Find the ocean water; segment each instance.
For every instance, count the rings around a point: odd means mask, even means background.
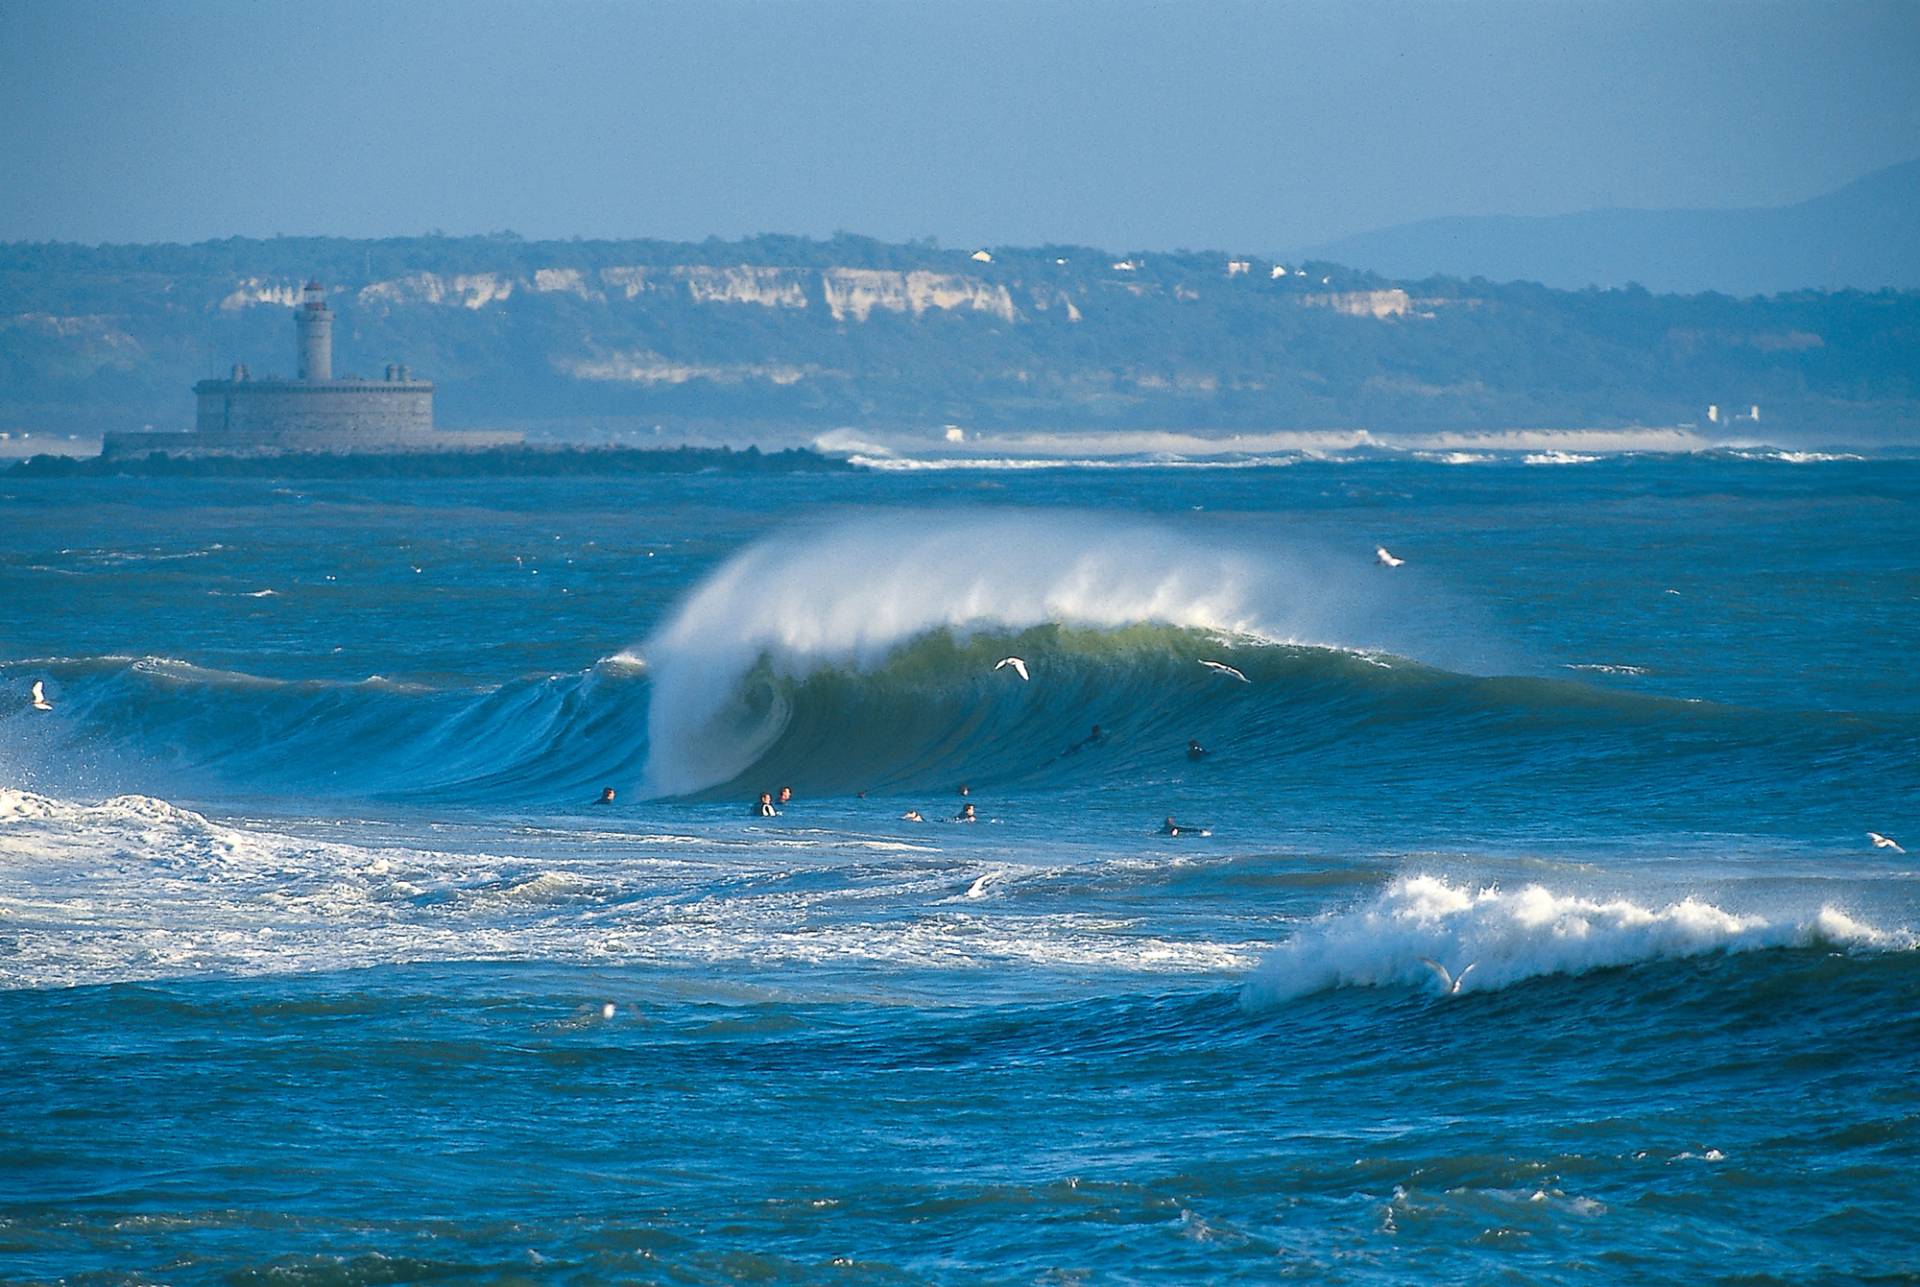
[[[92,1282],[1830,1282],[1920,1279],[1912,1193],[1920,1165],[1920,895],[1912,857],[1870,844],[1869,830],[1920,846],[1920,462],[1751,451],[1676,455],[1501,453],[1019,468],[992,459],[801,478],[0,480],[0,864],[0,1278]],[[783,784],[796,794],[773,819],[748,806]]]

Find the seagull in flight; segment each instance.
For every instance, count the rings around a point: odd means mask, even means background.
[[[993,669],[996,671],[1009,667],[1013,668],[1023,682],[1031,682],[1026,663],[1021,657],[1009,656],[997,662]]]
[[[1377,546],[1375,551],[1376,561],[1378,565],[1389,568],[1395,568],[1404,564],[1405,560],[1393,555],[1383,546]]]
[[[1465,979],[1477,965],[1477,962],[1470,963],[1461,970],[1457,976],[1452,974],[1440,963],[1430,958],[1421,957],[1421,962],[1434,972],[1441,982],[1444,995],[1450,996],[1459,994]]]
[[[43,681],[35,680],[31,687],[31,704],[33,709],[40,711],[51,711],[54,705],[45,698]]]
[[[1200,660],[1199,664],[1211,670],[1231,677],[1243,683],[1252,683],[1249,679],[1239,670],[1227,664],[1210,660]]]
[[[1869,839],[1876,848],[1891,849],[1897,853],[1905,853],[1904,848],[1892,839],[1876,832],[1869,831],[1867,835]],[[38,690],[38,685],[36,685],[36,695]]]

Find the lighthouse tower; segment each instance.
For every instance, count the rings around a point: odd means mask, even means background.
[[[326,382],[332,380],[331,361],[331,331],[333,316],[326,302],[325,288],[316,280],[311,280],[304,286],[302,301],[295,314],[298,340],[298,379],[304,382]]]

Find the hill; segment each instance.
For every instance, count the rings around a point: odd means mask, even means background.
[[[1684,424],[1711,403],[1763,406],[1769,428],[1828,440],[1920,436],[1920,292],[1803,292],[1766,299],[1660,296],[1636,289],[1569,291],[1443,278],[1399,282],[1321,262],[1284,265],[1199,251],[1123,255],[1065,245],[984,252],[844,237],[822,241],[770,236],[734,242],[528,241],[506,234],[472,238],[233,240],[186,246],[0,245],[0,430],[78,431],[191,425],[191,382],[246,362],[257,377],[292,368],[290,310],[301,281],[316,274],[334,290],[336,372],[372,371],[398,361],[437,383],[440,422],[447,427],[503,426],[576,439],[798,442],[831,427],[935,433],[945,424],[1000,430],[1369,428],[1375,430]]]
[[[1920,289],[1920,158],[1875,173],[1835,191],[1798,204],[1774,208],[1713,210],[1600,210],[1550,217],[1462,217],[1430,219],[1343,238],[1311,249],[1313,257],[1366,266],[1387,275],[1424,276],[1437,273],[1502,281],[1535,281],[1562,288],[1639,284],[1655,291],[1686,292],[1716,291],[1743,296],[1813,288]]]

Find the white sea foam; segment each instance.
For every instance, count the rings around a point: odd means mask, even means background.
[[[713,574],[644,647],[655,685],[649,709],[649,757],[643,789],[655,795],[687,793],[725,781],[748,767],[775,739],[789,715],[777,690],[743,701],[740,682],[763,657],[781,674],[798,675],[824,665],[875,664],[900,644],[933,631],[1017,630],[1050,622],[1103,629],[1150,622],[1272,641],[1406,652],[1403,641],[1377,635],[1381,605],[1412,602],[1417,590],[1389,590],[1368,574],[1361,552],[1348,561],[1267,548],[1241,551],[1155,523],[1033,512],[924,512],[851,521],[812,533],[788,534],[753,545]]]
[[[634,671],[646,670],[648,662],[636,649],[624,648],[600,660],[599,665],[614,669]]]
[[[1325,455],[1379,444],[1378,438],[1364,430],[1308,431],[1210,435],[1169,431],[1133,430],[1102,432],[995,434],[973,434],[964,439],[968,456],[982,459],[1088,461],[1120,457],[1184,458]],[[842,430],[816,438],[815,446],[824,451],[853,453],[872,458],[920,458],[936,446],[922,439],[879,442]]]
[[[1479,464],[1524,455],[1527,465],[1584,463],[1608,455],[1648,453],[1681,454],[1711,450],[1720,445],[1687,429],[1633,427],[1614,429],[1552,429],[1383,434],[1360,430],[1298,431],[1207,435],[1183,432],[1147,431],[999,434],[970,433],[963,440],[929,441],[923,436],[886,440],[839,429],[817,437],[813,446],[874,470],[891,471],[1177,468],[1211,469],[1272,467],[1308,460],[1370,460],[1412,453],[1416,458],[1446,464]],[[965,441],[965,454],[950,451],[952,441]]]
[[[1429,959],[1457,974],[1472,965],[1459,990],[1463,993],[1495,989],[1542,975],[1571,974],[1654,959],[1820,944],[1851,948],[1909,949],[1917,942],[1906,929],[1881,930],[1828,905],[1804,916],[1736,913],[1694,896],[1656,907],[1622,897],[1601,899],[1553,891],[1537,884],[1510,891],[1494,886],[1475,888],[1426,874],[1396,879],[1369,904],[1310,921],[1295,936],[1270,954],[1244,986],[1243,1001],[1257,1007],[1340,986],[1435,987]]]
[[[1023,472],[1066,469],[1087,470],[1174,469],[1213,470],[1286,467],[1300,462],[1301,456],[1271,456],[1192,458],[1180,456],[1128,457],[910,457],[856,454],[848,458],[851,463],[882,472],[1005,471]]]
[[[83,804],[0,787],[0,988],[38,988],[173,977],[298,973],[424,961],[524,960],[689,966],[808,964],[974,970],[1006,964],[1146,973],[1234,973],[1253,966],[1256,947],[1146,934],[1132,921],[1077,912],[1014,912],[954,896],[981,875],[978,856],[818,830],[781,847],[731,828],[714,837],[606,835],[604,842],[534,858],[331,841],[217,821],[161,800],[136,795]]]
[[[1791,451],[1783,450],[1769,454],[1771,459],[1784,463],[1800,464],[1863,460],[1862,456],[1849,453],[1826,453],[1811,451]]]
[[[1814,464],[1864,460],[1863,456],[1853,453],[1775,448],[1762,444],[1734,447],[1731,453],[1746,460],[1763,460],[1793,464]]]
[[[115,564],[146,562],[168,562],[206,557],[226,548],[223,544],[214,543],[205,548],[185,551],[167,551],[155,549],[128,551],[99,548],[65,548],[59,551],[61,555],[102,563]]]

